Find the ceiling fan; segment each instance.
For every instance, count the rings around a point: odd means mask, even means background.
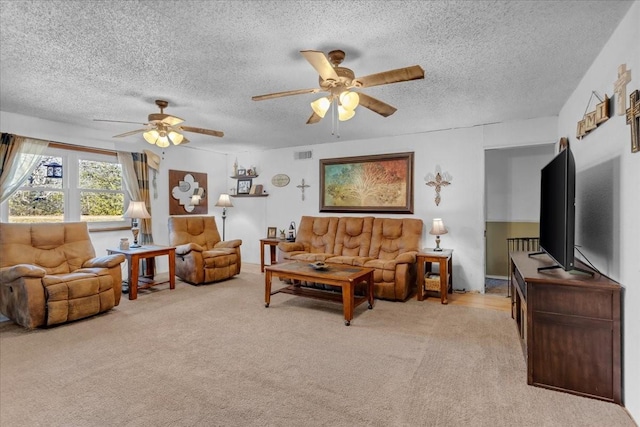
[[[112,120],[93,119],[96,121],[126,123],[136,123],[145,125],[145,128],[135,130],[112,136],[115,138],[119,138],[128,136],[143,132],[144,139],[151,144],[155,144],[163,148],[169,146],[169,143],[176,145],[190,141],[179,132],[190,132],[219,137],[223,137],[224,133],[220,131],[179,125],[185,121],[178,117],[163,113],[165,108],[168,106],[168,101],[162,100],[156,100],[155,103],[160,109],[160,113],[155,113],[149,114],[147,123]]]
[[[392,115],[398,109],[386,103],[361,92],[356,92],[351,89],[357,89],[424,78],[424,70],[418,65],[387,71],[356,78],[354,72],[350,69],[340,66],[345,57],[345,52],[341,50],[333,50],[328,53],[328,59],[323,52],[310,50],[299,51],[319,74],[319,88],[303,89],[253,96],[251,100],[258,101],[282,97],[309,93],[328,92],[328,96],[320,98],[310,104],[314,111],[306,123],[311,124],[319,122],[325,115],[331,105],[337,105],[338,119],[342,121],[348,120],[355,115],[355,108],[360,105],[385,117]]]

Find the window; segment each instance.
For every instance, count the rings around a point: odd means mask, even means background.
[[[123,188],[122,169],[115,155],[101,154],[70,149],[48,148],[39,165],[21,187],[3,204],[2,215],[3,220],[15,223],[81,221],[91,222],[95,226],[118,226],[127,224],[126,220],[122,218],[124,207],[128,200]],[[62,165],[62,177],[47,178],[47,169],[53,164]]]

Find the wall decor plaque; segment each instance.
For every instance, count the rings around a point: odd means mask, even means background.
[[[207,189],[207,173],[202,173],[173,170],[169,170],[169,215],[199,214],[208,214]]]
[[[290,177],[285,174],[277,174],[272,177],[271,182],[275,187],[284,187],[289,184],[290,180]]]

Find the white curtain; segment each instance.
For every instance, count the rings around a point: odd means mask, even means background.
[[[48,146],[48,141],[39,140],[16,136],[13,136],[7,146],[3,147],[3,151],[7,148],[7,155],[3,160],[3,165],[2,172],[0,176],[0,203],[6,201],[24,182],[31,174],[41,159],[44,152]]]
[[[125,189],[131,201],[132,200],[139,201],[144,199],[137,184],[138,178],[135,171],[132,155],[130,152],[124,152],[118,151],[117,154],[118,160],[122,167],[123,179],[124,179]]]

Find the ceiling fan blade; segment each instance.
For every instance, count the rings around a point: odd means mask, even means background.
[[[306,123],[307,124],[312,124],[317,123],[323,118],[317,114],[314,111]]]
[[[93,121],[107,122],[122,123],[138,124],[147,125],[148,123],[137,122],[127,121],[114,120],[98,119],[93,119]]]
[[[184,122],[184,120],[180,118],[175,116],[168,115],[160,121],[170,126],[175,126],[183,122]]]
[[[359,105],[360,105],[385,117],[387,117],[395,113],[397,110],[396,108],[377,99],[363,93],[358,92],[359,98]]]
[[[316,88],[310,89],[303,89],[280,92],[262,95],[252,97],[252,100],[257,101],[271,99],[288,96],[301,94],[312,93],[317,93],[322,89]]]
[[[212,130],[208,129],[200,128],[185,126],[180,126],[179,129],[183,131],[203,134],[211,136],[222,137],[224,136],[224,133],[221,131]]]
[[[420,66],[416,65],[410,67],[402,68],[356,78],[355,80],[356,86],[363,87],[368,87],[412,80],[424,78],[424,71]]]
[[[132,131],[113,136],[115,138],[125,137],[128,136],[143,132],[147,131],[149,129],[147,128],[143,128],[145,129],[140,129]]]
[[[318,73],[323,80],[338,80],[338,76],[335,71],[328,59],[323,52],[310,50],[300,51],[300,52],[305,58],[314,68]]]

